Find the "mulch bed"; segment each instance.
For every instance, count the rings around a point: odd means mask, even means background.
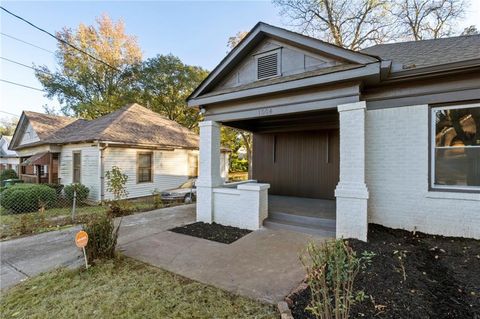
[[[170,229],[170,231],[214,241],[227,244],[230,244],[250,233],[251,233],[251,230],[236,228],[238,227],[226,226],[215,223],[210,224],[201,222],[194,223],[183,226]]]
[[[391,229],[376,225],[369,225],[368,243],[355,240],[349,240],[350,245],[359,253],[366,251],[373,251],[376,255],[373,259],[371,264],[365,271],[358,274],[354,285],[356,291],[363,290],[369,298],[364,301],[353,306],[350,318],[480,318],[480,241],[471,239],[436,236]],[[291,297],[293,301],[292,312],[294,318],[315,318],[305,310],[310,300],[310,292],[308,288]],[[400,252],[404,254],[403,263],[405,271],[405,277],[398,257]]]

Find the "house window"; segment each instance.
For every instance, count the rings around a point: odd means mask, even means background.
[[[431,162],[431,186],[435,189],[442,189],[480,191],[480,103],[478,104],[437,107],[431,109],[432,126],[431,131],[432,139]]]
[[[80,183],[81,181],[81,152],[77,151],[76,151],[72,153],[73,159],[73,183]]]
[[[281,71],[280,72],[281,64],[281,53],[280,49],[276,49],[278,50],[271,51],[264,53],[256,55],[255,58],[256,62],[257,80],[266,79],[280,75]]]
[[[137,183],[151,182],[153,181],[152,176],[152,165],[153,161],[152,159],[153,153],[151,152],[140,152],[142,153],[138,153],[137,162]]]

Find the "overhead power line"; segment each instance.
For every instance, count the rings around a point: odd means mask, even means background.
[[[42,89],[37,88],[26,85],[19,83],[6,80],[2,79],[0,79],[1,82],[4,82],[9,84],[18,86],[31,89],[34,90],[44,92],[44,90]]]
[[[0,109],[0,113],[2,113],[17,117],[18,119],[20,116],[13,113],[8,112],[4,111],[1,111]]]
[[[107,66],[108,67],[114,70],[119,71],[121,71],[112,66],[106,62],[77,47],[74,45],[60,38],[46,30],[38,26],[24,18],[21,17],[16,14],[13,13],[2,6],[0,6],[1,9],[7,13],[20,20],[28,24],[34,28],[46,34],[60,42],[86,55],[92,59]]]
[[[50,53],[55,54],[55,52],[44,48],[36,45],[32,43],[26,41],[10,35],[3,32],[0,32],[0,34],[4,36],[12,39],[23,43],[31,46],[42,50]]]
[[[35,71],[44,73],[51,74],[48,72],[43,70],[27,65],[20,62],[9,59],[4,57],[0,57],[0,59],[7,61],[11,63],[13,63],[24,67],[29,68]]]

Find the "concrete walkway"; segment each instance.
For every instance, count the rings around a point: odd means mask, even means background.
[[[80,228],[80,226],[60,231],[55,231],[27,237],[6,241],[0,242],[0,286],[2,290],[16,284],[21,281],[27,278],[62,266],[69,267],[76,267],[82,264],[83,260],[81,251],[76,248],[74,241],[75,234]]]
[[[149,226],[158,230],[135,240],[130,240],[136,235],[131,235],[130,239],[120,244],[120,249],[125,255],[184,276],[194,280],[221,288],[237,294],[269,302],[276,302],[281,300],[303,280],[305,274],[299,259],[299,253],[310,240],[320,241],[324,238],[283,230],[277,230],[263,229],[252,233],[229,245],[167,231],[176,224],[183,224],[194,222],[195,218],[194,207],[192,206],[191,213],[180,220],[165,218],[155,226]],[[135,225],[131,224],[121,228],[122,235],[127,236],[129,232],[136,234]]]
[[[282,230],[263,229],[252,233],[229,245],[219,243],[168,231],[174,227],[193,222],[195,218],[195,204],[162,209],[124,217],[121,225],[118,249],[128,256],[192,279],[230,291],[234,293],[269,302],[279,301],[301,282],[304,276],[304,272],[297,255],[309,240],[321,241],[323,238]],[[60,266],[75,267],[83,263],[81,252],[74,246],[73,239],[78,228],[47,233],[4,242],[0,242],[1,262],[0,282],[2,289],[15,284],[21,280],[37,274]]]

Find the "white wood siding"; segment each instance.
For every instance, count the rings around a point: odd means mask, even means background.
[[[33,128],[29,122],[21,138],[21,140],[19,145],[28,144],[36,142],[40,140],[37,134]]]
[[[60,155],[59,171],[60,183],[66,185],[67,185],[72,183],[73,169],[73,152],[77,151],[81,151],[81,175],[80,182],[90,189],[89,198],[96,201],[100,200],[100,189],[99,166],[99,151],[97,146],[92,146],[92,144],[72,144],[72,145],[63,145]]]
[[[177,187],[182,183],[187,180],[193,169],[189,167],[192,162],[191,157],[193,154],[198,155],[198,151],[194,150],[155,151],[153,151],[153,182],[137,183],[137,153],[148,151],[144,149],[112,148],[106,148],[104,151],[104,168],[105,172],[112,169],[113,165],[119,167],[128,177],[127,185],[128,197],[131,198],[146,196],[150,196],[155,189],[159,191]],[[106,190],[106,179],[105,181],[105,195],[104,199],[108,200],[113,198],[112,194]]]

